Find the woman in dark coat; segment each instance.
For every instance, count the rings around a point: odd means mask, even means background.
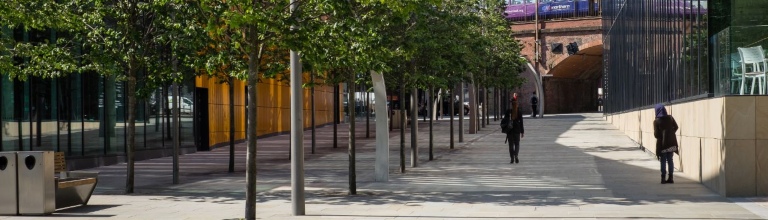
[[[657,140],[656,147],[656,155],[660,162],[661,178],[661,184],[674,183],[673,178],[674,165],[673,158],[674,153],[678,153],[678,145],[675,133],[678,129],[678,125],[672,116],[668,115],[664,105],[658,104],[655,108],[656,118],[653,123],[654,127],[654,136]],[[664,178],[668,173],[668,179]]]
[[[510,125],[510,119],[513,119],[511,124],[512,128],[507,131],[506,135],[509,142],[509,151],[511,159],[511,163],[519,163],[518,155],[520,147],[520,140],[524,135],[523,118],[519,108],[517,100],[513,98],[512,104],[512,108],[507,111],[501,123],[505,125]]]

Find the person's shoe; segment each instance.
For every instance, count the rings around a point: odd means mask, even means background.
[[[514,162],[517,163],[519,163],[519,160],[517,156],[515,156]]]
[[[663,173],[661,176],[661,184],[666,184],[667,182],[666,178],[665,180],[665,176]]]
[[[511,164],[515,163],[514,162],[514,159],[510,161]]]
[[[668,176],[668,180],[667,178],[666,183],[671,184],[675,183],[674,182],[673,180],[673,176],[674,175],[670,174]]]

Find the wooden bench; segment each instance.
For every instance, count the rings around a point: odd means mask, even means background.
[[[56,152],[54,155],[54,171],[60,174],[56,179],[56,209],[57,209],[79,205],[86,205],[89,200],[98,181],[98,172],[71,171],[67,171],[67,167],[64,152]]]

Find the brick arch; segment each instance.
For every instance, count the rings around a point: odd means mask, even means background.
[[[585,49],[592,48],[598,46],[602,49],[603,44],[602,40],[598,40],[596,41],[588,42],[588,43],[581,45],[578,46],[580,50],[576,54],[576,55],[580,54],[584,54]],[[550,62],[549,63],[552,67],[556,66],[564,60],[574,55],[567,55],[567,52],[565,52],[565,47],[568,44],[564,44],[563,46],[564,54],[561,56],[559,56],[554,59]]]
[[[584,45],[584,47],[580,46],[580,50],[576,54],[561,56],[554,60],[548,73],[554,77],[563,78],[588,79],[596,79],[600,77],[602,72],[603,60],[602,56],[603,50],[601,42],[594,42]]]
[[[563,113],[596,111],[597,88],[602,70],[602,18],[593,19],[559,20],[546,20],[537,25],[536,23],[515,23],[511,24],[512,36],[522,46],[521,55],[531,61],[537,72],[542,74],[543,91],[538,96],[545,100],[544,113]],[[516,90],[526,101],[536,90],[536,75],[527,71],[520,76],[527,79],[526,83]],[[590,74],[572,73],[568,65],[585,64],[581,58],[590,59],[593,63],[584,65],[592,67],[585,71]],[[580,51],[575,55],[568,55],[565,46],[571,42],[578,42]],[[541,48],[538,62],[534,62],[535,54],[534,48],[537,39],[539,39]],[[556,43],[563,43],[563,52],[552,52],[551,46]],[[531,107],[524,108],[523,112],[530,115]],[[540,29],[538,37],[536,33],[536,28]],[[570,72],[574,75],[565,75]]]

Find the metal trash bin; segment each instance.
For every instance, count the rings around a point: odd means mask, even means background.
[[[55,189],[54,166],[54,153],[50,151],[21,151],[17,153],[18,165],[18,176],[19,214],[24,215],[47,215],[55,212]]]
[[[18,215],[17,182],[17,152],[0,152],[0,215]]]

